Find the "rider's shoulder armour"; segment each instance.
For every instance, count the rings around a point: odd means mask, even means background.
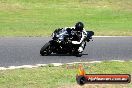
[[[66,27],[63,29],[67,30],[65,29],[71,29],[72,30],[76,28],[74,27]]]

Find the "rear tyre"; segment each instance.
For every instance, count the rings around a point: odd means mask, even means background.
[[[82,53],[78,53],[77,52],[76,57],[81,57],[82,55]]]
[[[41,48],[40,53],[42,56],[46,56],[51,54],[52,53],[51,46],[50,42],[47,43]]]
[[[78,52],[74,52],[73,55],[77,57],[81,57],[82,55],[81,51],[80,53]]]

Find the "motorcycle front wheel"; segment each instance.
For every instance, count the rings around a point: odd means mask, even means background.
[[[51,46],[50,42],[47,43],[41,48],[40,53],[42,56],[46,56],[51,54],[52,53]]]

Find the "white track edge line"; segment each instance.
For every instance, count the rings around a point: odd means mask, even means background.
[[[0,67],[0,70],[6,70],[11,69],[9,70],[14,69],[27,68],[35,68],[43,66],[41,67],[46,66],[47,66],[51,64],[51,65],[56,66],[60,66],[65,64],[70,65],[74,64],[78,64],[81,63],[79,64],[84,63],[100,63],[105,61],[91,61],[89,62],[78,62],[64,63],[55,63],[43,64],[29,65],[13,66],[4,67]],[[108,60],[110,61],[123,62],[125,62],[125,60]],[[131,62],[132,62],[132,61],[128,61]]]
[[[132,37],[132,36],[92,36],[95,37]]]

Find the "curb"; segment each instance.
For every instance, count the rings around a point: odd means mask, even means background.
[[[0,70],[6,70],[10,69],[10,70],[14,69],[27,68],[35,68],[45,66],[51,65],[56,67],[59,66],[66,64],[69,65],[83,63],[102,63],[104,61],[91,61],[89,62],[79,62],[65,63],[55,63],[43,64],[29,65],[13,66],[4,67],[0,67]],[[111,60],[109,61],[120,62],[126,62],[123,60]],[[132,62],[131,60],[130,62]]]

